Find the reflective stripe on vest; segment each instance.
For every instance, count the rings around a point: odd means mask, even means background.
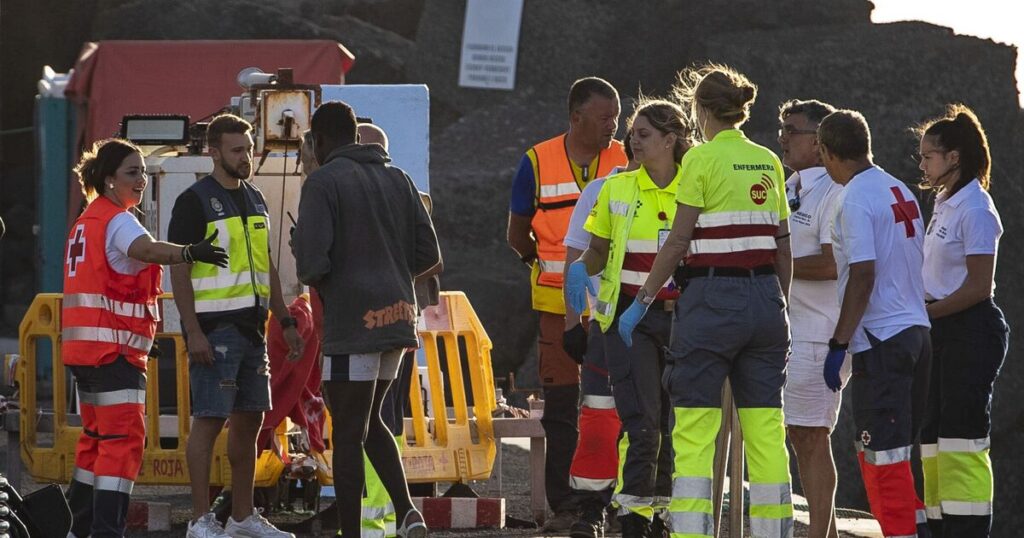
[[[161,292],[162,268],[158,265],[148,265],[136,274],[120,274],[110,266],[106,253],[106,234],[109,223],[114,218],[125,213],[124,209],[103,196],[93,200],[71,228],[64,263],[64,278],[61,320],[61,360],[66,365],[99,366],[113,361],[120,355],[136,367],[145,368],[147,355],[152,345],[159,316],[157,297]]]
[[[569,182],[564,182],[555,184],[541,185],[540,190],[540,197],[541,199],[558,197],[570,195],[577,195],[581,192],[574,178]]]
[[[159,310],[155,304],[133,303],[113,300],[101,294],[89,293],[71,293],[63,296],[63,308],[97,308],[109,311],[119,316],[123,316],[144,319],[148,315],[159,321]]]
[[[259,191],[243,180],[240,187],[244,191],[246,220],[242,220],[240,208],[236,207],[233,197],[211,175],[190,187],[199,197],[207,222],[206,235],[219,232],[214,244],[225,249],[229,255],[228,268],[223,268],[210,264],[198,262],[192,265],[191,276],[197,314],[220,312],[256,307],[268,309],[270,292],[269,219],[265,203]]]
[[[147,353],[152,348],[153,339],[145,335],[133,333],[129,331],[97,327],[65,327],[61,333],[63,342],[94,342],[116,344]]]
[[[607,200],[611,231],[609,240],[610,248],[606,264],[601,274],[601,280],[596,306],[593,313],[602,331],[607,331],[612,324],[622,285],[641,286],[646,282],[649,272],[624,269],[624,264],[630,254],[658,254],[658,240],[631,238],[633,223],[641,208],[631,210],[636,207],[640,198],[640,181],[651,182],[644,168],[630,172],[624,172],[608,178],[602,188],[602,195],[599,200]],[[669,223],[675,217],[675,204],[665,210]],[[657,216],[658,208],[647,208]],[[604,211],[604,208],[594,208],[598,211]],[[607,198],[603,197],[603,192],[607,192]],[[678,175],[673,181],[678,182]]]
[[[555,261],[543,260],[537,259],[540,266],[541,273],[558,273],[560,274],[564,272],[565,264],[564,260],[562,261]]]
[[[537,160],[537,209],[532,220],[532,229],[537,241],[537,255],[541,270],[534,285],[561,288],[563,283],[563,271],[566,252],[563,242],[574,206],[581,192],[566,151],[564,134],[540,143],[533,147]],[[590,170],[592,178],[607,176],[614,167],[627,163],[621,143],[613,141],[612,145],[598,153],[596,170]],[[551,305],[553,310],[564,311],[564,304]]]
[[[693,234],[686,260],[687,264],[697,267],[714,266],[721,266],[750,268],[773,263],[777,247],[775,238],[778,228],[778,212],[741,211],[701,214]]]

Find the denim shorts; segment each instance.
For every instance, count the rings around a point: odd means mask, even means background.
[[[255,345],[251,339],[241,334],[234,324],[222,323],[206,335],[213,355],[213,365],[191,362],[189,366],[191,394],[192,416],[226,418],[233,412],[261,412],[270,410],[270,367],[265,344]]]

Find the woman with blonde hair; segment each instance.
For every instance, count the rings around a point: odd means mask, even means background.
[[[697,129],[707,142],[690,150],[682,159],[673,226],[636,298],[620,318],[618,328],[625,339],[634,331],[663,282],[673,274],[682,293],[676,306],[664,379],[674,412],[672,439],[675,461],[670,512],[673,533],[689,536],[715,536],[712,508],[712,472],[716,438],[722,420],[721,391],[724,380],[729,377],[746,445],[750,484],[750,526],[754,537],[789,537],[793,531],[789,468],[781,406],[790,336],[786,308],[792,268],[783,168],[779,158],[770,150],[749,140],[739,128],[748,118],[758,90],[744,75],[726,66],[710,65],[682,72],[674,93],[690,110]]]
[[[672,309],[679,292],[664,279],[650,297],[653,308],[633,325],[639,325],[633,346],[632,333],[624,338],[614,329],[619,315],[632,304],[669,229],[675,210],[675,198],[680,179],[679,162],[692,143],[683,109],[673,102],[642,98],[627,125],[632,152],[640,168],[610,176],[601,189],[598,200],[584,226],[592,235],[588,249],[568,270],[566,284],[568,301],[576,312],[584,312],[587,305],[586,290],[597,294],[597,303],[592,313],[604,335],[605,354],[616,408],[622,423],[620,481],[613,494],[612,505],[617,508],[624,538],[649,536],[652,531],[659,537],[665,532],[665,522],[660,516],[667,506],[671,490],[671,455],[669,431],[669,402],[660,382],[666,359],[664,351],[670,337]],[[600,290],[593,290],[590,277],[600,273]]]

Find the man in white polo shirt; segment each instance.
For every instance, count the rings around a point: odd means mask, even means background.
[[[779,139],[784,165],[794,172],[785,184],[791,212],[789,219],[793,254],[793,280],[790,295],[792,345],[783,400],[783,409],[788,435],[795,454],[803,492],[808,501],[810,517],[809,537],[818,538],[838,538],[834,513],[836,474],[829,435],[836,424],[842,392],[830,390],[821,376],[828,349],[827,343],[835,327],[839,312],[836,284],[837,273],[832,247],[831,222],[842,187],[831,179],[822,164],[816,135],[819,122],[836,108],[816,100],[790,100],[781,105]],[[850,373],[846,367],[841,373],[844,384]]]
[[[857,434],[858,457],[871,510],[886,537],[906,536],[929,537],[923,504],[917,496],[910,464],[911,449],[918,436],[926,404],[931,356],[931,346],[922,275],[924,229],[920,209],[912,192],[901,182],[871,162],[870,132],[866,121],[859,112],[840,110],[824,118],[817,129],[823,164],[834,181],[845,186],[833,224],[833,249],[837,265],[840,312],[824,367],[825,382],[835,391],[842,387],[840,372],[848,350],[853,356],[852,400]]]

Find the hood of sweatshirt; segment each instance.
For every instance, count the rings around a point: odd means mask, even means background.
[[[390,158],[387,153],[381,145],[376,143],[368,144],[361,144],[355,143],[339,147],[330,153],[327,158],[325,164],[339,158],[349,159],[359,163],[374,164],[385,164],[390,162]]]

